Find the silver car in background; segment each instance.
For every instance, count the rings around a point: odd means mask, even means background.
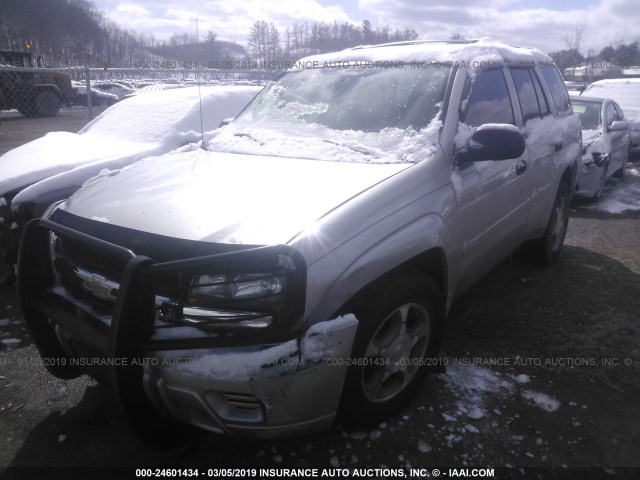
[[[614,100],[580,96],[572,98],[574,112],[579,116],[582,127],[583,148],[582,153],[582,163],[577,179],[575,195],[598,201],[602,195],[607,178],[613,175],[621,178],[624,174],[629,155],[630,142],[629,137],[629,124],[625,119],[621,109]]]
[[[609,98],[615,101],[623,111],[625,118],[629,123],[630,145],[631,153],[636,154],[640,153],[640,78],[630,78],[628,79],[606,79],[594,82],[587,87],[582,93],[584,96],[600,98]]]

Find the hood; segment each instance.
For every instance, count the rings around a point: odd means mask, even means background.
[[[259,245],[286,243],[329,211],[375,184],[406,168],[412,164],[377,164],[336,162],[211,152],[198,149],[167,154],[118,171],[106,172],[88,182],[61,207],[68,212],[82,217],[141,231],[185,239],[224,243]]]

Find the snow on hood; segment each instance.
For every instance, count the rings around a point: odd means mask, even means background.
[[[121,159],[137,160],[143,156],[161,153],[200,139],[200,105],[197,86],[181,89],[149,93],[124,100],[109,108],[77,133],[53,132],[8,152],[0,158],[0,194],[21,188],[60,173],[68,171],[78,166]],[[204,131],[216,129],[223,119],[237,115],[261,88],[248,86],[212,86],[201,88]]]
[[[213,152],[197,149],[188,152],[185,148],[115,172],[107,172],[91,180],[67,201],[63,208],[70,213],[89,219],[98,218],[112,224],[152,233],[193,240],[258,245],[285,243],[332,209],[371,186],[410,166],[406,164],[378,164],[348,163]]]

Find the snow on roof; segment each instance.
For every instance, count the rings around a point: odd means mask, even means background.
[[[311,67],[315,68],[338,62],[356,61],[375,62],[388,62],[392,61],[413,62],[454,62],[468,65],[472,68],[483,68],[489,65],[499,65],[505,63],[521,63],[525,64],[540,63],[552,63],[552,58],[536,49],[512,46],[487,38],[483,38],[472,42],[446,42],[420,41],[356,47],[337,52],[317,55],[307,57],[295,63],[294,67]]]
[[[583,93],[589,96],[607,98],[611,98],[617,102],[621,107],[640,107],[640,78],[622,78],[620,79],[607,79],[598,81],[591,84],[587,87]]]

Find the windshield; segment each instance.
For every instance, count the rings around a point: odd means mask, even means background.
[[[593,130],[599,128],[601,121],[601,103],[589,102],[580,102],[574,98],[572,102],[574,112],[579,116],[583,130]]]
[[[342,161],[369,161],[381,163],[415,162],[421,159],[414,147],[420,142],[426,147],[437,142],[443,98],[450,67],[434,68],[365,68],[348,66],[343,68],[320,68],[291,71],[263,90],[229,127],[216,132],[208,146],[211,150]],[[423,148],[422,159],[429,149]]]

